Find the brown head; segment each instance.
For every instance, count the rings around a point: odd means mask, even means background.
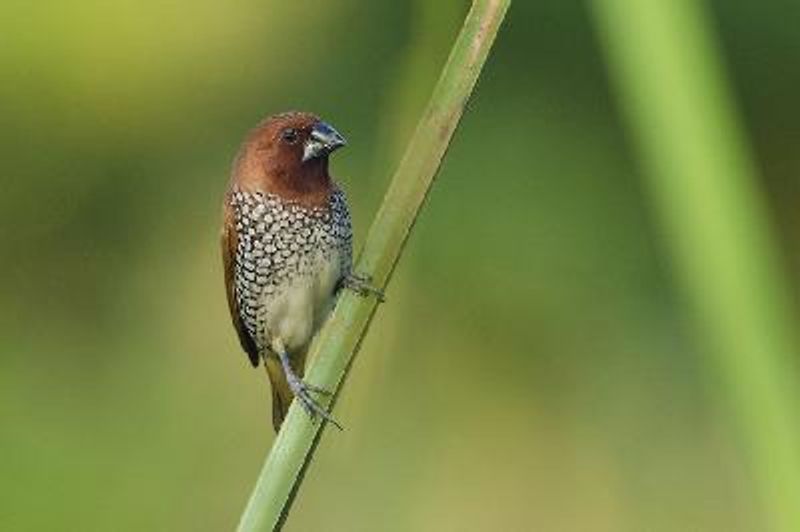
[[[345,145],[345,140],[335,129],[311,113],[289,112],[267,118],[251,131],[245,140],[234,163],[231,184],[241,189],[275,194],[287,200],[296,201],[307,206],[326,205],[333,183],[328,173],[328,156],[335,150]]]

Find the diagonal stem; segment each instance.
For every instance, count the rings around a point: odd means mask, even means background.
[[[492,45],[511,0],[474,0],[425,111],[407,148],[368,234],[356,268],[358,274],[368,276],[375,287],[385,289],[433,181]],[[262,469],[253,492],[239,524],[239,531],[259,531],[280,529],[288,513],[323,431],[323,426],[310,420],[294,401]],[[311,365],[306,376],[308,381],[324,388],[338,391],[378,306],[375,297],[361,297],[349,290],[343,292],[331,316],[310,348]]]

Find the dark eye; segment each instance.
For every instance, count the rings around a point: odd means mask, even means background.
[[[294,144],[298,139],[298,131],[293,128],[289,128],[282,131],[281,136],[283,141],[289,144]]]

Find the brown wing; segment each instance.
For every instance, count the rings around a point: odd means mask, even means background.
[[[223,219],[223,225],[221,237],[221,242],[226,292],[231,318],[238,335],[242,348],[247,354],[253,366],[259,366],[259,353],[255,342],[242,322],[235,294],[234,281],[235,262],[237,243],[237,234],[235,230],[234,213],[226,196]]]

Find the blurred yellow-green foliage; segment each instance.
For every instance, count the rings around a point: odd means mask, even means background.
[[[228,530],[234,528],[273,437],[266,378],[245,361],[226,313],[218,248],[220,201],[231,159],[244,132],[266,114],[293,108],[313,110],[334,124],[350,141],[332,164],[353,202],[357,239],[362,239],[393,167],[437,76],[467,7],[463,0],[401,2],[331,1],[61,2],[5,0],[0,6],[0,151],[4,171],[0,191],[0,530]],[[287,530],[666,530],[760,530],[763,521],[737,434],[720,405],[718,379],[699,354],[630,145],[610,94],[602,56],[585,5],[549,0],[514,3],[400,267],[335,410],[347,430],[326,436],[288,522]],[[800,109],[796,2],[719,1],[711,4],[785,254],[796,272]]]

